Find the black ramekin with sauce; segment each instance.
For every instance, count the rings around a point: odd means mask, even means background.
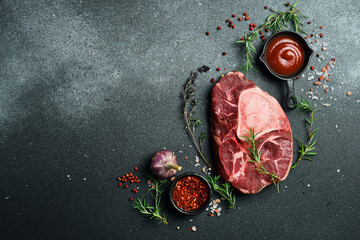
[[[270,36],[266,42],[262,53],[260,59],[271,73],[278,78],[286,81],[287,92],[286,99],[286,107],[289,109],[295,109],[294,105],[296,101],[294,89],[294,79],[301,75],[303,71],[307,68],[310,58],[313,53],[313,51],[302,36],[295,32],[286,30],[278,32]]]
[[[206,178],[201,175],[197,173],[189,172],[190,173],[185,173],[178,176],[176,178],[173,182],[170,188],[169,194],[170,200],[175,209],[180,212],[184,214],[190,215],[194,215],[199,213],[205,210],[209,204],[211,200],[211,187]]]

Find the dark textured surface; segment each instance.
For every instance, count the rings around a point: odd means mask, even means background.
[[[204,122],[203,131],[207,131],[207,106],[211,87],[210,78],[221,76],[214,69],[219,66],[231,70],[239,68],[243,60],[240,46],[234,44],[242,32],[247,31],[247,22],[236,22],[237,28],[233,30],[226,27],[223,21],[234,13],[239,14],[245,11],[259,24],[270,13],[262,8],[273,1],[179,1],[175,3],[167,1],[12,1],[0,0],[0,175],[2,179],[0,193],[0,239],[187,239],[191,238],[266,239],[355,239],[360,237],[359,192],[360,83],[359,34],[358,1],[301,1],[298,6],[310,17],[311,25],[305,27],[308,33],[324,24],[323,32],[328,46],[321,63],[314,57],[311,62],[318,70],[335,56],[336,68],[331,70],[332,80],[328,85],[335,88],[326,95],[321,89],[316,95],[323,100],[310,100],[319,107],[324,103],[332,104],[319,112],[318,156],[314,162],[302,162],[280,186],[280,195],[272,185],[257,195],[248,196],[238,193],[236,209],[229,212],[223,210],[220,217],[208,217],[206,212],[193,217],[180,216],[171,210],[167,200],[163,199],[164,209],[169,215],[169,225],[163,226],[140,216],[129,204],[128,197],[135,195],[128,190],[117,188],[115,177],[132,169],[136,165],[140,167],[139,176],[144,177],[151,157],[157,151],[165,147],[176,152],[184,171],[201,171],[200,167],[195,168],[193,160],[196,154],[183,128],[180,92],[190,70],[208,64],[212,70],[199,76],[197,97],[200,101],[198,115]],[[283,99],[284,84],[273,79],[257,63],[260,73],[252,72],[246,77],[279,100]],[[295,136],[305,137],[305,130],[300,112],[287,112]],[[307,81],[309,69],[305,77],[296,82],[296,92],[305,96],[313,81]],[[143,180],[138,193],[143,193],[147,187]],[[285,9],[279,2],[272,5],[277,9]],[[197,232],[188,231],[191,226],[197,226]],[[210,146],[206,144],[206,154],[210,156]],[[350,96],[344,95],[349,89],[354,93]],[[218,25],[224,26],[220,32],[215,30]],[[228,52],[225,57],[221,55],[222,50]],[[210,31],[210,37],[205,36],[205,31]]]

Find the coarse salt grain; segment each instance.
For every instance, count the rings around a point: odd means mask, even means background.
[[[197,155],[195,158],[195,162],[198,163],[199,161],[199,159]]]
[[[340,171],[340,169],[337,169],[338,174]]]
[[[196,163],[195,166],[195,167],[200,166],[200,163]]]

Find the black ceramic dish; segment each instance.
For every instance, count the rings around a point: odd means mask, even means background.
[[[276,77],[286,82],[287,92],[286,97],[286,101],[285,103],[287,108],[291,110],[296,108],[295,105],[297,102],[295,96],[294,85],[294,81],[297,77],[301,75],[303,71],[307,68],[310,58],[314,51],[310,48],[305,40],[302,36],[295,32],[286,30],[286,31],[277,32],[269,37],[266,42],[262,53],[260,59],[265,65],[268,70]],[[266,52],[270,42],[280,36],[287,36],[292,37],[298,41],[302,47],[304,51],[304,61],[302,65],[297,72],[290,75],[281,75],[273,71],[269,66],[266,59]]]
[[[176,177],[176,178],[173,182],[170,188],[169,195],[171,203],[177,211],[187,215],[194,215],[200,213],[206,209],[209,204],[211,200],[211,187],[208,181],[201,175],[197,173],[191,172],[187,172],[189,173],[184,173]],[[194,210],[188,211],[186,211],[178,207],[174,202],[172,197],[173,193],[173,190],[177,182],[181,179],[188,176],[195,176],[200,178],[206,185],[209,191],[208,197],[207,199],[202,206]]]

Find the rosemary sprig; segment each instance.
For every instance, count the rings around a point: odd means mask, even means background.
[[[219,175],[212,178],[210,175],[208,178],[209,182],[214,190],[215,191],[221,196],[227,200],[229,204],[229,208],[231,209],[234,208],[236,200],[235,196],[233,193],[233,188],[229,183],[225,181],[221,186],[217,183],[220,177]]]
[[[258,146],[259,141],[255,139],[260,132],[255,134],[255,129],[250,127],[249,132],[245,131],[248,135],[249,136],[242,136],[240,137],[244,137],[246,142],[250,144],[250,146],[248,149],[250,153],[251,154],[249,154],[252,159],[253,160],[248,160],[249,162],[258,163],[258,168],[254,168],[262,174],[265,174],[270,176],[273,183],[277,188],[278,193],[279,191],[279,181],[276,180],[281,180],[281,178],[276,175],[276,174],[268,172],[263,165],[260,158],[261,154],[261,151],[259,151]]]
[[[296,8],[298,1],[296,1],[292,6],[290,3],[290,10],[286,11],[278,11],[271,8],[270,10],[273,12],[266,20],[264,24],[260,25],[258,29],[254,31],[250,34],[244,34],[240,41],[236,41],[236,43],[245,43],[245,49],[244,53],[245,57],[245,62],[243,66],[238,70],[242,71],[246,71],[247,74],[250,69],[257,71],[253,66],[252,63],[254,63],[254,55],[256,52],[255,46],[254,48],[253,43],[257,38],[260,31],[264,29],[269,29],[273,33],[277,32],[288,26],[287,24],[291,25],[294,31],[299,32],[306,34],[302,28],[304,25],[300,22],[299,17],[307,18],[307,16],[300,14],[300,10]]]
[[[207,160],[204,154],[202,146],[202,142],[206,137],[206,133],[201,133],[197,141],[195,135],[196,128],[202,124],[201,120],[196,118],[194,114],[195,114],[194,110],[198,103],[197,99],[193,99],[195,90],[194,86],[197,76],[197,72],[191,72],[191,74],[184,86],[183,93],[184,104],[183,111],[185,123],[186,124],[185,129],[187,129],[189,135],[193,142],[196,149],[200,155],[202,159],[209,168],[212,168],[211,164]]]
[[[315,135],[318,129],[318,128],[313,129],[313,126],[314,122],[319,118],[315,118],[315,112],[320,109],[313,109],[309,102],[305,99],[300,99],[296,97],[297,101],[295,105],[297,109],[301,109],[303,113],[304,114],[308,113],[310,114],[310,118],[306,118],[305,120],[309,135],[308,136],[308,140],[305,144],[305,141],[301,141],[298,137],[297,139],[300,143],[301,144],[298,158],[296,162],[290,169],[294,169],[300,161],[301,160],[303,159],[311,161],[313,160],[310,157],[317,154],[318,153],[314,152],[315,148],[315,143],[318,141],[315,139]]]
[[[159,223],[163,223],[164,225],[168,224],[165,214],[161,215],[161,210],[160,205],[161,195],[163,191],[159,188],[167,181],[165,180],[160,180],[156,178],[150,177],[149,177],[152,181],[153,182],[155,187],[149,189],[148,193],[155,190],[155,194],[151,193],[149,193],[153,196],[155,206],[154,207],[149,205],[144,198],[144,194],[141,198],[139,198],[133,203],[133,207],[136,209],[145,216],[150,217],[150,219],[155,219],[159,220]]]

